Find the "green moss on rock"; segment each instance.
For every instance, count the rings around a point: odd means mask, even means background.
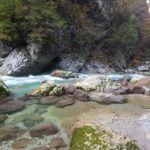
[[[97,128],[89,126],[82,126],[84,127],[76,128],[74,130],[69,150],[104,150],[139,150],[139,149],[133,141],[127,140],[127,141],[120,139],[117,141],[115,136],[111,133],[102,129]]]
[[[10,93],[7,87],[3,81],[1,79],[0,81],[0,97],[4,97],[9,95]]]

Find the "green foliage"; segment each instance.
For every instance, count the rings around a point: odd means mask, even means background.
[[[87,10],[79,5],[67,0],[6,0],[1,0],[0,3],[0,40],[9,41],[16,41],[20,39],[25,40],[31,40],[36,41],[40,43],[50,43],[51,45],[55,45],[58,43],[60,31],[64,31],[62,32],[67,33],[70,31],[75,35],[71,37],[73,42],[76,44],[80,45],[84,45],[88,42],[87,33],[85,29],[86,25],[87,26],[91,23],[86,14]]]
[[[111,30],[111,34],[110,38],[106,39],[105,42],[106,42],[105,44],[109,47],[115,50],[130,50],[136,43],[138,41],[139,35],[137,24],[137,22],[135,16],[130,16],[127,20],[123,20],[125,21],[121,24],[120,25],[116,25],[112,26]]]
[[[0,24],[0,39],[3,40],[11,40],[12,37],[11,36],[13,32],[16,32],[15,26],[11,21],[12,17],[13,19],[14,12],[16,8],[15,7],[16,4],[17,8],[20,4],[20,2],[18,0],[14,1],[16,0],[11,0],[5,1],[7,0],[1,0],[0,3],[0,21],[1,19]]]

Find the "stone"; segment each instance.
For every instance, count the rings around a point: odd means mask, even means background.
[[[56,77],[68,79],[71,78],[78,78],[79,76],[79,74],[70,72],[68,71],[58,70],[53,71],[50,75]]]
[[[132,88],[132,86],[137,87],[149,87],[150,89],[150,77],[148,77],[146,78],[140,79],[136,82],[135,83],[130,85]]]
[[[0,123],[3,123],[8,117],[9,116],[3,114],[1,115],[0,116]]]
[[[1,98],[0,103],[0,105],[14,100],[12,97],[4,97],[6,98]]]
[[[114,93],[116,91],[114,89],[110,88],[106,88],[105,90],[104,88],[104,93]]]
[[[108,94],[98,93],[91,93],[90,98],[91,100],[97,102],[97,103],[106,104],[113,104],[111,103],[123,104],[127,102],[127,100],[125,96],[119,95]]]
[[[104,90],[108,88],[113,88],[111,89],[115,90],[121,87],[121,84],[113,81],[105,76],[101,75],[97,75],[89,77],[88,77],[82,80],[75,83],[74,86],[79,89],[83,89],[85,91],[91,91],[89,92],[96,91],[103,92]]]
[[[145,89],[142,87],[135,86],[130,89],[131,91],[131,93],[136,94],[144,94],[145,93]]]
[[[52,91],[50,91],[49,95],[54,96],[62,96],[64,94],[63,89],[61,86],[58,86],[54,87]]]
[[[54,104],[62,99],[58,98],[60,97],[52,96],[46,96],[48,97],[41,98],[40,103],[41,104],[46,105],[50,105]]]
[[[63,108],[67,106],[69,106],[75,104],[75,101],[71,99],[67,99],[59,101],[54,105],[59,108]]]
[[[10,101],[6,103],[0,105],[0,111],[4,112],[5,113],[10,113],[21,110],[22,109],[25,107],[25,102],[16,100],[12,100],[14,101]]]
[[[9,95],[10,93],[8,89],[8,88],[4,82],[0,79],[0,98],[3,97],[5,97]]]
[[[32,128],[31,128],[29,132],[31,137],[43,138],[41,137],[45,136],[53,135],[59,132],[58,128],[53,124],[51,123],[48,123],[44,124],[38,125]]]
[[[24,132],[24,130],[20,130],[19,128],[13,127],[7,127],[9,128],[4,129],[6,128],[1,128],[0,133],[0,142],[13,140],[21,136]]]
[[[26,145],[31,145],[33,143],[31,139],[23,138],[21,139],[15,140],[12,144],[12,148],[15,149],[20,149],[25,148],[28,146]]]
[[[48,96],[52,90],[56,87],[56,85],[52,83],[45,83],[41,84],[38,88],[34,89],[30,94],[29,92],[28,96]]]
[[[76,88],[72,85],[63,85],[63,90],[65,94],[73,94],[75,92]]]
[[[131,79],[130,77],[126,77],[125,79],[124,77],[122,81],[121,79],[121,86],[125,87],[125,85],[126,87]]]
[[[50,64],[55,57],[55,53],[51,51],[53,51],[53,50],[43,45],[36,43],[31,43],[26,47],[21,47],[14,50],[10,53],[9,54],[6,58],[4,62],[2,67],[6,75],[18,76],[22,76],[27,75],[40,73],[45,69],[43,68],[47,68],[47,65],[51,65]],[[44,54],[43,52],[44,50]],[[49,54],[50,52],[50,56]]]
[[[54,138],[51,140],[50,147],[55,149],[64,148],[62,147],[67,147],[67,146],[62,138],[57,137],[55,138]]]
[[[74,98],[78,99],[76,100],[85,101],[89,101],[90,99],[89,95],[85,92],[79,89],[77,89],[74,93]]]
[[[130,94],[131,93],[131,89],[128,87],[123,87],[119,89],[114,91],[115,94],[117,95],[121,95]]]

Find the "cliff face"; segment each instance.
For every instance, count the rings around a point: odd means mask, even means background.
[[[34,0],[24,1],[20,0],[15,3],[11,0],[8,6],[3,0],[0,3],[0,12],[6,11],[5,13],[1,13],[0,18],[2,20],[0,24],[0,57],[1,71],[5,74],[18,76],[19,75],[32,74],[40,73],[48,69],[56,68],[78,72],[93,72],[104,73],[114,70],[121,70],[127,67],[130,60],[140,49],[139,42],[142,36],[141,25],[148,12],[148,8],[145,0],[68,0],[43,1],[41,6],[41,1],[34,2]]]

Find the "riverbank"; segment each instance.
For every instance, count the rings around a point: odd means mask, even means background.
[[[88,86],[94,85],[96,81],[96,78],[100,80],[98,83],[102,81],[106,77],[110,80],[118,83],[124,79],[132,78],[132,80],[139,80],[145,77],[142,75],[133,74],[121,75],[122,74],[114,75],[116,74],[108,75],[87,75],[79,74],[78,78],[65,79],[48,75],[35,76],[23,77],[11,77],[5,76],[1,77],[9,88],[13,94],[12,98],[14,102],[4,108],[9,112],[4,113],[5,119],[1,122],[0,133],[0,137],[1,143],[0,148],[5,149],[12,150],[14,145],[19,146],[21,138],[23,144],[26,143],[22,149],[27,150],[32,149],[43,146],[43,148],[46,146],[48,150],[52,146],[51,142],[57,140],[56,145],[61,143],[60,147],[66,146],[59,149],[67,150],[70,142],[73,129],[79,124],[92,124],[92,126],[99,126],[103,125],[106,129],[107,128],[116,133],[120,136],[129,138],[135,142],[141,150],[149,150],[150,144],[149,146],[150,140],[149,135],[150,131],[149,124],[150,114],[149,110],[150,106],[149,96],[141,94],[131,94],[127,95],[127,103],[121,104],[117,104],[105,105],[92,101],[86,101],[78,100],[78,98],[73,98],[74,103],[63,105],[66,107],[60,107],[52,105],[51,100],[55,103],[54,101],[60,99],[60,101],[67,100],[71,99],[67,96],[51,97],[51,99],[40,100],[39,97],[31,97],[30,100],[26,97],[22,97],[24,94],[29,93],[34,89],[45,83],[47,79],[51,83],[56,84],[57,86],[66,85],[70,85],[74,84],[79,85],[79,83],[86,83],[83,81],[88,81]],[[43,129],[49,132],[49,128],[45,129],[50,122],[59,129],[54,135],[46,135],[43,133]],[[40,137],[42,134],[42,138],[32,137],[31,130],[35,130],[39,131],[39,125],[41,125],[40,130]],[[62,138],[59,140],[54,139],[57,137]],[[94,82],[89,82],[92,78]],[[10,101],[8,99],[7,105]],[[10,136],[13,134],[15,137]],[[81,85],[84,87],[84,84]],[[20,107],[21,109],[16,108]],[[22,105],[19,101],[21,101]],[[3,133],[2,131],[6,131]]]

